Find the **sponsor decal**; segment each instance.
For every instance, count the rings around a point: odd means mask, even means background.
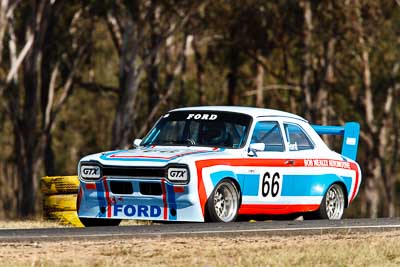
[[[188,114],[187,118],[186,118],[187,120],[191,119],[198,120],[216,120],[218,116],[217,114]]]
[[[347,169],[351,169],[351,167],[350,162],[334,160],[322,159],[305,159],[304,162],[304,166],[307,167],[331,167]]]
[[[128,217],[141,217],[145,218],[154,217],[159,217],[161,214],[161,209],[159,206],[155,206],[151,205],[152,206],[144,205],[123,205],[115,204],[113,207],[113,216],[121,216],[121,214]]]

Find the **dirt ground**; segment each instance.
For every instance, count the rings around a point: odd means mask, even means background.
[[[337,234],[309,236],[279,237],[260,236],[225,238],[221,237],[171,238],[138,239],[126,240],[94,241],[29,242],[15,243],[0,243],[0,266],[367,266],[400,266],[400,231],[391,232],[360,234]]]

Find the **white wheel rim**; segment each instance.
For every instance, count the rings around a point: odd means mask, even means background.
[[[345,199],[344,196],[343,191],[339,185],[335,184],[328,189],[328,190],[326,194],[325,204],[326,208],[326,212],[328,219],[332,220],[336,220],[341,219],[342,216],[344,211],[344,203]]]
[[[228,183],[221,183],[215,190],[213,199],[215,212],[219,219],[224,222],[229,222],[233,220],[236,215],[237,210],[238,206],[238,198],[236,190],[232,184]]]

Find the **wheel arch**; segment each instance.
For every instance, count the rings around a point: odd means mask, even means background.
[[[214,190],[223,182],[228,182],[234,186],[237,192],[238,199],[236,215],[235,217],[237,217],[238,212],[240,208],[242,201],[242,195],[241,190],[240,183],[236,178],[228,176],[223,176],[225,177],[220,177],[213,187],[213,191],[207,198],[204,209],[205,209],[205,221],[213,222],[214,221],[215,222],[216,220],[212,218],[216,215],[211,214],[213,213],[211,206],[210,208],[210,203],[211,203]]]
[[[228,179],[232,181],[234,183],[238,190],[241,196],[242,188],[243,185],[244,187],[244,183],[243,179],[239,179],[236,172],[232,169],[230,168],[226,170],[221,170],[210,173],[210,174],[209,178],[214,187],[221,181],[224,179]]]

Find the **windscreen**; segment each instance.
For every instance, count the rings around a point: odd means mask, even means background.
[[[206,111],[178,111],[165,114],[156,124],[144,139],[141,145],[146,146],[156,145],[159,146],[204,146],[230,148],[239,148],[243,147],[246,141],[249,128],[252,120],[251,116],[239,113],[232,112]]]

